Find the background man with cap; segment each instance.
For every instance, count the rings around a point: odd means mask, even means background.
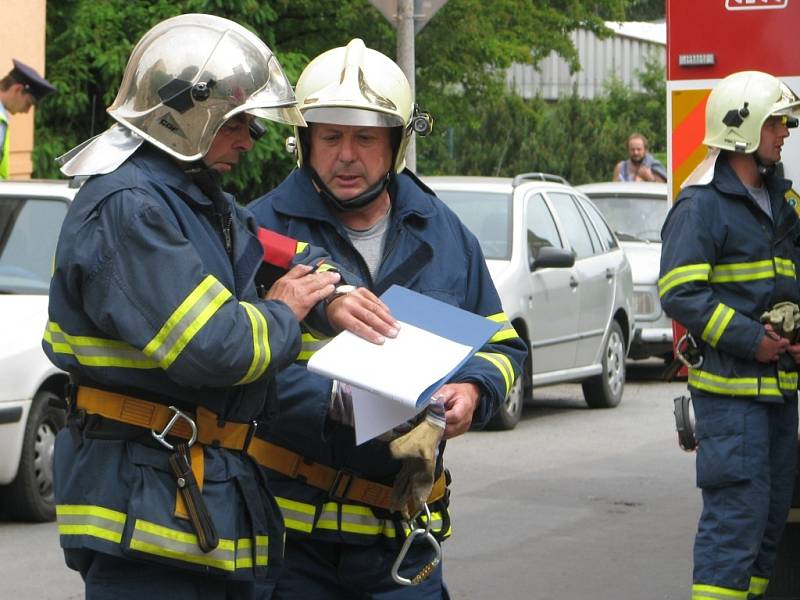
[[[743,600],[763,597],[773,568],[776,550],[790,506],[794,480],[798,422],[797,394],[800,347],[763,322],[763,314],[786,302],[800,304],[800,225],[796,211],[797,197],[786,180],[774,174],[790,127],[797,127],[800,98],[779,79],[763,72],[747,71],[725,77],[712,90],[706,106],[705,142],[709,155],[687,179],[662,229],[663,243],[659,287],[662,305],[667,314],[685,326],[702,347],[702,363],[689,369],[688,382],[695,414],[697,443],[696,478],[704,501],[694,545],[693,600]]]
[[[31,107],[45,96],[55,92],[55,88],[32,68],[13,58],[14,67],[0,82],[0,145],[0,180],[9,178],[10,142],[10,137],[8,129],[8,114],[27,113]]]

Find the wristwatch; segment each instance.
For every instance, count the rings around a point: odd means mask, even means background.
[[[334,292],[325,299],[326,306],[336,299],[340,297],[354,292],[357,288],[356,286],[348,284],[343,284],[335,287]]]

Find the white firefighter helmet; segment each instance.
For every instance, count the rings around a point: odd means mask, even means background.
[[[121,164],[141,143],[133,144],[137,139],[146,140],[181,161],[195,161],[205,156],[222,124],[235,115],[245,112],[266,119],[298,126],[306,125],[298,109],[292,88],[274,54],[256,35],[237,23],[220,17],[203,14],[185,14],[165,20],[153,27],[139,40],[130,57],[116,98],[107,111],[119,124],[100,136],[109,135],[112,141],[123,138],[125,142],[117,156],[97,156],[101,147],[106,154],[115,144],[98,139],[67,154],[61,162],[71,161],[61,170],[68,174],[83,174],[95,167],[92,163],[103,163],[107,173],[109,163]]]
[[[682,183],[681,187],[708,183],[712,179],[717,159],[722,150],[752,154],[759,146],[762,126],[770,116],[784,116],[788,127],[797,127],[797,116],[800,112],[800,98],[784,83],[774,76],[758,71],[742,71],[730,75],[721,80],[712,90],[707,101],[705,115],[706,131],[703,143],[709,147],[707,155]]]
[[[716,85],[709,96],[706,108],[706,133],[704,142],[707,146],[737,152],[752,153],[759,147],[762,125],[771,116],[789,116],[788,124],[796,126],[796,118],[792,116],[800,111],[800,98],[787,86],[776,77],[759,71],[743,71],[727,76]]]
[[[395,138],[393,171],[400,172],[405,166],[405,152],[413,130],[423,136],[429,132],[432,125],[430,115],[421,112],[415,107],[409,82],[402,70],[395,62],[380,52],[367,48],[361,39],[356,38],[350,41],[347,46],[334,48],[319,55],[303,70],[296,87],[298,106],[306,121],[344,125],[398,128],[400,135]],[[297,148],[299,165],[303,163],[303,153],[308,151],[305,133],[298,130],[296,134],[300,140]]]

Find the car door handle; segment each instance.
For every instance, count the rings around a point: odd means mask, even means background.
[[[613,269],[611,268],[607,268],[605,271],[605,275],[607,279],[613,279],[615,275],[615,273]]]
[[[570,276],[570,280],[569,284],[571,288],[575,288],[578,287],[579,283],[577,279],[573,276]]]

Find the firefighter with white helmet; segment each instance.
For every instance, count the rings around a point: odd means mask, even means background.
[[[253,33],[232,21],[209,15],[189,14],[167,19],[147,32],[133,50],[117,98],[108,110],[117,124],[64,156],[64,174],[89,176],[66,215],[57,247],[43,347],[51,361],[70,374],[68,425],[56,438],[54,474],[59,533],[67,564],[84,577],[87,598],[253,598],[256,583],[268,590],[282,562],[284,533],[281,515],[261,470],[247,452],[259,419],[274,408],[274,374],[295,359],[300,347],[299,321],[318,303],[316,326],[333,331],[352,316],[323,302],[340,279],[318,250],[280,235],[277,265],[289,271],[263,296],[253,278],[266,253],[252,217],[219,188],[219,180],[251,146],[256,117],[304,126],[292,89],[270,49]],[[360,324],[362,333],[374,325],[373,338],[389,332],[394,322],[375,298],[373,317]]]
[[[503,312],[477,240],[445,205],[405,167],[405,153],[411,134],[429,134],[433,120],[415,105],[407,78],[393,61],[357,39],[314,58],[301,74],[296,87],[298,105],[310,127],[297,129],[290,146],[297,151],[298,167],[274,190],[250,206],[260,224],[293,237],[300,236],[330,250],[332,258],[361,277],[378,295],[395,283],[504,324],[500,331],[434,395],[433,407],[404,429],[355,445],[352,408],[347,386],[307,371],[304,363],[326,339],[308,330],[298,362],[278,376],[279,415],[268,430],[257,434],[262,460],[285,517],[287,539],[285,568],[276,588],[274,598],[448,598],[439,564],[439,541],[450,535],[447,486],[449,479],[443,468],[443,441],[487,422],[513,385],[525,356],[525,347]],[[360,293],[344,289],[337,292],[331,304],[352,302]]]
[[[784,141],[797,124],[800,98],[782,82],[768,73],[749,71],[727,76],[714,87],[706,104],[706,143],[709,154],[687,180],[662,229],[663,243],[659,287],[663,309],[699,342],[702,359],[689,369],[688,384],[696,421],[697,483],[702,493],[703,507],[694,543],[693,600],[763,598],[774,564],[776,549],[790,506],[795,473],[797,434],[797,396],[800,349],[793,332],[774,327],[775,320],[761,317],[800,303],[797,275],[800,271],[800,226],[796,209],[798,199],[789,182],[776,174]]]

